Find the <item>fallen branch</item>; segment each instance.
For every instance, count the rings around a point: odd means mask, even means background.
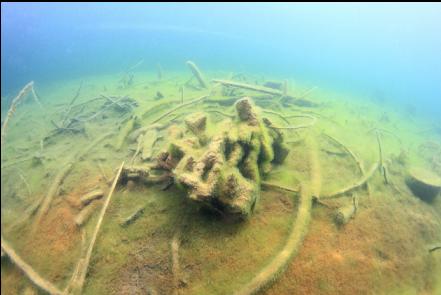
[[[124,219],[120,224],[122,227],[126,227],[131,224],[135,221],[144,213],[145,207],[146,206],[142,206],[138,208],[134,211],[134,212]]]
[[[433,245],[429,246],[428,251],[431,252],[435,251],[436,250],[440,250],[441,248],[441,244],[435,244],[437,245]]]
[[[379,163],[375,163],[367,173],[360,179],[354,184],[342,189],[332,193],[323,195],[320,196],[320,200],[321,199],[337,198],[352,191],[357,189],[362,186],[371,178],[378,167]]]
[[[104,195],[103,191],[101,189],[97,189],[97,190],[92,191],[84,195],[80,198],[80,201],[83,206],[85,206],[87,205],[93,201],[100,198]]]
[[[194,62],[190,61],[187,61],[186,64],[188,65],[194,76],[197,80],[199,82],[200,86],[204,88],[208,88],[204,78],[203,77],[203,76],[199,69]]]
[[[10,107],[4,120],[1,129],[1,148],[2,150],[4,144],[7,131],[7,129],[9,122],[14,114],[18,105],[22,100],[31,90],[33,86],[34,81],[31,81],[22,88],[18,94],[12,101]]]
[[[30,281],[44,291],[50,294],[62,294],[62,292],[54,285],[45,279],[40,275],[28,264],[21,258],[9,244],[9,243],[4,240],[3,236],[1,236],[1,249],[20,270],[24,273],[26,277],[30,279]]]
[[[171,243],[172,265],[172,270],[174,285],[174,294],[179,294],[178,289],[179,291],[181,274],[179,259],[180,234],[180,229],[177,229],[174,235],[173,236]]]
[[[101,202],[94,202],[88,206],[84,208],[75,216],[74,221],[77,226],[80,227],[86,223],[93,214]]]
[[[286,126],[282,127],[278,126],[273,126],[275,125],[268,127],[270,128],[282,130],[284,129],[291,130],[295,130],[299,129],[308,128],[314,126],[317,120],[316,118],[311,116],[313,118],[311,122],[308,124],[299,125],[291,126]]]
[[[288,192],[299,193],[299,188],[295,189],[283,186],[276,184],[271,183],[263,181],[261,183],[261,187],[265,189],[274,189]]]
[[[204,95],[202,96],[186,103],[181,104],[168,111],[152,122],[150,123],[153,124],[154,124],[158,122],[169,115],[178,110],[185,107],[199,102],[208,97],[210,95]]]
[[[59,187],[65,178],[69,173],[76,162],[81,159],[96,145],[107,137],[114,133],[110,132],[101,136],[96,139],[89,145],[83,150],[75,155],[60,169],[51,185],[45,198],[44,199],[42,204],[38,211],[34,227],[34,231],[36,230],[36,226],[41,222],[42,217],[46,215],[50,207],[52,201],[54,197],[57,193]]]
[[[123,161],[116,174],[114,178],[112,186],[107,196],[104,204],[101,210],[101,212],[89,245],[86,256],[84,259],[84,263],[81,263],[80,268],[76,277],[73,281],[74,281],[73,286],[73,293],[80,294],[82,293],[82,289],[84,284],[87,273],[90,260],[97,236],[101,226],[104,217],[108,207],[114,191],[117,183],[120,177],[122,169],[124,165],[124,161]]]
[[[311,218],[311,210],[313,197],[320,193],[321,185],[321,179],[319,163],[315,141],[311,141],[311,151],[310,155],[311,167],[311,177],[309,191],[302,186],[300,190],[300,200],[297,215],[292,221],[292,228],[286,243],[283,248],[273,259],[269,264],[265,267],[248,283],[237,292],[234,293],[237,295],[243,295],[256,294],[276,281],[277,276],[281,274],[293,257],[297,254],[300,247],[307,232],[307,228]]]
[[[363,164],[359,158],[345,145],[340,141],[333,137],[325,133],[321,133],[328,138],[343,149],[344,150],[351,156],[356,163],[360,173],[363,177],[365,174],[365,170]],[[366,181],[366,189],[368,193],[369,197],[370,195],[370,188],[368,183]]]
[[[379,163],[380,173],[383,175],[385,184],[388,184],[389,182],[388,180],[387,169],[384,163],[383,156],[381,139],[378,131],[377,130],[375,131],[378,145],[379,151]]]
[[[219,83],[226,86],[240,88],[254,91],[279,96],[283,95],[283,92],[279,90],[274,89],[267,87],[256,85],[247,84],[228,80],[224,80],[215,79],[211,80],[216,83]]]

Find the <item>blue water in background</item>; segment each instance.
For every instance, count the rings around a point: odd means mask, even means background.
[[[204,70],[242,71],[261,73],[267,76],[291,77],[312,85],[359,94],[362,97],[380,96],[393,103],[418,105],[421,110],[437,118],[441,117],[441,7],[440,3],[410,4],[279,4],[227,3],[223,4],[131,3],[76,4],[1,3],[1,88],[2,96],[17,91],[30,80],[43,83],[59,79],[78,78],[88,75],[120,72],[144,57],[143,70],[152,70],[159,61],[165,70],[186,70],[185,61],[192,59]]]

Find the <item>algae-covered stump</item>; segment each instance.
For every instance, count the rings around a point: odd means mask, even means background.
[[[436,175],[430,171],[422,168],[411,168],[409,171],[408,176],[406,180],[407,185],[416,196],[423,200],[428,202],[432,202],[440,193],[441,189],[441,178]]]

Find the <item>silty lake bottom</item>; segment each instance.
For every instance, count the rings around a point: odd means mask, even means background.
[[[439,294],[441,290],[441,125],[438,117],[430,115],[413,104],[389,99],[380,93],[359,94],[319,83],[306,82],[297,76],[260,71],[247,71],[240,67],[228,71],[215,69],[196,59],[179,61],[174,68],[142,58],[134,60],[124,68],[111,73],[41,80],[36,77],[17,86],[2,85],[1,174],[2,251],[1,268],[2,294],[412,294]]]

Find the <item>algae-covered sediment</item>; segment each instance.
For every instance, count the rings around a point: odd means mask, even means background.
[[[406,181],[414,166],[424,167],[439,177],[441,172],[441,139],[429,120],[391,106],[303,84],[293,79],[274,77],[267,78],[251,73],[236,74],[202,71],[195,62],[187,61],[184,72],[168,72],[159,65],[155,73],[137,72],[135,66],[122,75],[90,77],[50,84],[29,83],[14,101],[2,97],[2,251],[2,295],[35,292],[102,294],[271,294],[392,294],[435,293],[440,291],[441,254],[437,247],[441,241],[441,202],[439,193],[428,202],[416,197]]]

